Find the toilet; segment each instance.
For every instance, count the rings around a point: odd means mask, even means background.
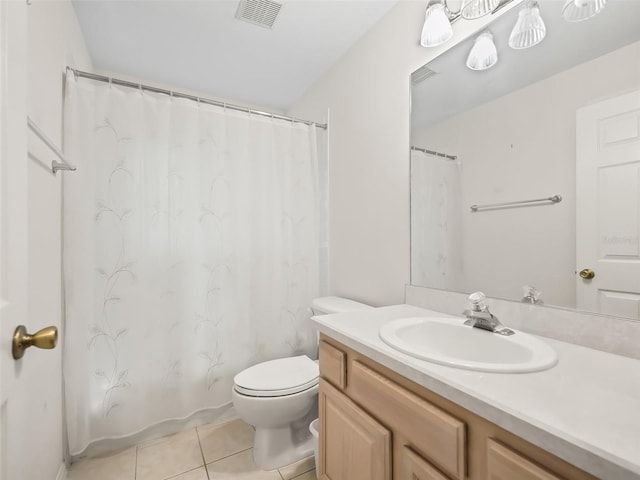
[[[303,458],[313,455],[314,448],[313,439],[309,431],[309,425],[318,415],[317,405],[319,373],[318,363],[304,355],[267,361],[250,367],[237,374],[234,378],[232,393],[233,404],[240,418],[255,428],[253,454],[255,465],[264,470],[273,470],[293,463]],[[313,315],[337,313],[374,308],[367,305],[343,298],[331,296],[314,299],[311,305]]]

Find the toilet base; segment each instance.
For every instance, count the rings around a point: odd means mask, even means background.
[[[314,454],[314,445],[313,438],[309,431],[308,426],[317,415],[317,411],[295,422],[290,426],[275,428],[262,428],[256,427],[253,448],[253,456],[256,466],[264,470],[274,470],[289,465]]]
[[[262,432],[256,431],[256,437],[254,442],[253,455],[254,462],[256,466],[263,470],[274,470],[294,463],[307,457],[312,456],[314,452],[313,439],[310,437],[300,444],[295,445],[291,445],[290,438],[290,430],[285,432]]]

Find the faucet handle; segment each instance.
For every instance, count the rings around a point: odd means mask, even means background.
[[[522,287],[523,291],[523,295],[522,302],[525,302],[534,304],[543,303],[542,299],[541,301],[542,292],[535,287],[530,285],[526,285]]]
[[[478,291],[471,294],[468,298],[472,305],[472,311],[482,311],[488,307],[485,303],[486,295],[482,292]]]

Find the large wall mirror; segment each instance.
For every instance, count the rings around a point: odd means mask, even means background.
[[[518,5],[489,25],[498,51],[498,64],[485,71],[471,71],[465,64],[476,37],[465,40],[412,74],[411,183],[411,284],[468,293],[479,290],[490,296],[640,319],[640,0],[611,0],[597,16],[579,23],[566,22],[560,14],[563,1],[540,0],[540,13],[546,25],[546,37],[539,45],[523,50],[512,50],[507,43],[520,9]]]

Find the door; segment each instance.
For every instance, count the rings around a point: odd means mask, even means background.
[[[47,422],[51,419],[59,423],[61,414],[42,394],[43,376],[42,365],[47,363],[53,368],[51,357],[33,355],[34,348],[28,350],[22,359],[17,361],[12,356],[12,338],[17,325],[25,325],[31,334],[45,325],[35,325],[29,315],[33,302],[39,302],[35,295],[29,298],[29,268],[33,268],[29,261],[30,236],[29,231],[29,173],[26,118],[27,66],[27,31],[26,2],[17,1],[0,1],[0,480],[54,480],[62,459],[59,454],[55,471],[43,474],[43,461],[56,443],[61,443],[61,439],[53,436]]]
[[[318,467],[318,476],[320,480],[391,480],[391,432],[385,428],[324,379],[320,379],[319,404],[320,432],[320,449]]]
[[[640,91],[635,91],[577,110],[576,214],[577,290],[577,309],[640,319]]]

